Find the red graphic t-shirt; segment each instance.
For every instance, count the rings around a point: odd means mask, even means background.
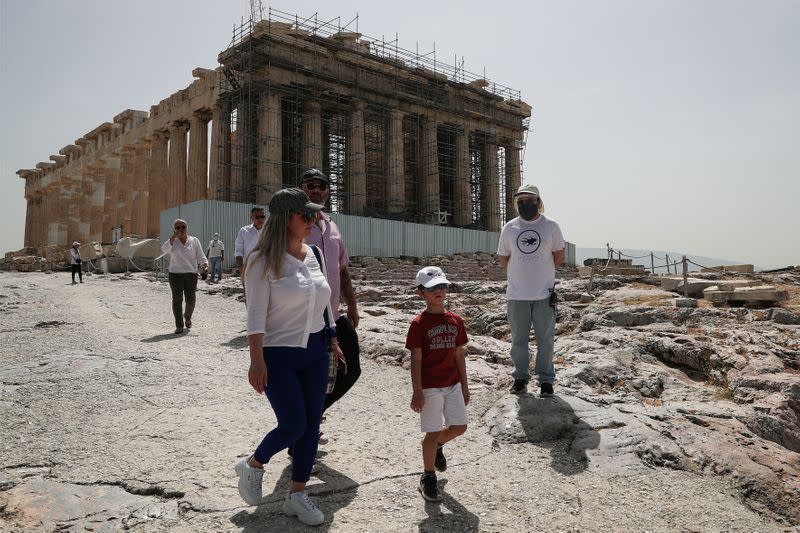
[[[446,311],[442,314],[434,314],[424,311],[413,319],[407,335],[406,348],[411,349],[422,348],[421,376],[423,389],[447,387],[459,382],[460,377],[456,363],[456,348],[467,344],[468,339],[462,318],[453,312]]]

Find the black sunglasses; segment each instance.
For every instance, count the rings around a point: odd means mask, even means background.
[[[306,213],[308,212],[301,212],[297,211],[294,213],[296,213],[302,217],[305,222],[310,222],[315,220],[316,218],[316,214]]]
[[[327,190],[328,186],[327,183],[321,181],[317,183],[311,182],[312,181],[308,181],[303,183],[304,186],[309,190],[318,190],[323,191]]]
[[[429,292],[433,292],[438,289],[443,290],[448,288],[448,284],[444,283],[442,283],[429,287],[425,287],[425,290]]]
[[[262,220],[266,218],[266,216],[264,215],[255,215],[254,218],[258,220]]]

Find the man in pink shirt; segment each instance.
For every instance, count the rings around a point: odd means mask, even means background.
[[[328,275],[328,283],[331,288],[331,305],[336,323],[338,342],[345,356],[345,364],[339,364],[334,390],[326,396],[324,409],[328,408],[346,393],[353,385],[361,374],[360,367],[358,337],[356,331],[360,319],[353,287],[347,267],[349,260],[341,234],[338,227],[328,214],[321,212],[312,230],[311,235],[304,240],[307,244],[316,246],[322,251]],[[318,169],[309,169],[301,176],[299,187],[308,195],[312,202],[330,208],[327,204],[330,192],[330,183],[328,177]],[[340,300],[342,296],[347,306],[346,316],[340,316],[339,311]]]

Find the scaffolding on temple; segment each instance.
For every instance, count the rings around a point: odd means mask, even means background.
[[[435,48],[430,54],[400,48],[397,36],[392,40],[370,38],[358,32],[358,16],[343,24],[340,17],[324,21],[316,16],[302,18],[270,8],[266,19],[261,19],[261,9],[251,10],[251,19],[234,28],[230,46],[218,56],[222,71],[219,103],[225,123],[213,126],[222,130],[211,150],[217,180],[209,185],[209,198],[228,201],[265,204],[278,189],[298,185],[298,179],[307,168],[320,168],[331,180],[329,207],[332,212],[423,223],[496,230],[513,214],[510,194],[521,182],[521,154],[531,110],[516,91],[465,70],[463,58],[449,65],[437,60]]]

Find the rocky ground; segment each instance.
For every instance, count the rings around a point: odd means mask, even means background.
[[[539,399],[534,385],[525,396],[509,396],[508,330],[504,316],[503,282],[455,280],[449,306],[465,317],[470,335],[468,370],[473,390],[468,434],[447,447],[450,468],[439,477],[445,497],[441,505],[425,504],[416,490],[420,468],[418,418],[409,408],[408,352],[402,347],[409,320],[422,306],[394,269],[377,278],[376,263],[354,272],[361,305],[362,379],[330,412],[323,428],[332,441],[321,450],[322,469],[309,485],[313,497],[327,517],[320,531],[786,531],[800,525],[800,273],[774,275],[768,283],[790,289],[792,300],[780,309],[673,308],[675,294],[661,291],[648,279],[599,278],[590,299],[584,279],[563,279],[556,353],[558,380],[555,399]],[[68,273],[2,272],[0,282],[0,530],[5,531],[298,531],[304,529],[279,511],[289,477],[289,458],[277,455],[266,469],[263,505],[248,508],[238,496],[232,465],[249,452],[275,422],[269,404],[248,386],[244,312],[236,278],[215,286],[201,285],[194,327],[188,335],[173,336],[168,285],[148,274],[87,276],[83,285],[71,286]]]

